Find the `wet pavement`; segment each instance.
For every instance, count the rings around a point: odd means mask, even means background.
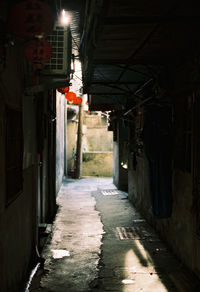
[[[54,222],[52,236],[42,251],[42,256],[45,260],[43,268],[38,269],[29,291],[34,292],[103,292],[109,291],[118,292],[130,292],[134,291],[156,292],[173,291],[184,292],[199,291],[200,283],[172,254],[128,200],[127,193],[119,191],[112,183],[112,178],[85,178],[78,180],[69,179],[64,181],[58,196],[57,201],[59,208]]]

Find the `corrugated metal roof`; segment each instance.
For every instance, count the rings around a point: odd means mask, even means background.
[[[64,9],[69,12],[71,20],[70,22],[70,26],[72,34],[72,50],[73,54],[77,55],[79,54],[80,38],[80,30],[81,26],[80,24],[81,16],[81,12],[85,2],[84,0],[55,0],[56,9],[59,11],[62,9]]]
[[[194,0],[189,1],[185,0],[170,0],[166,1],[154,0],[95,0],[62,0],[61,3],[66,10],[70,11],[71,17],[71,27],[73,43],[73,54],[77,55],[81,54],[83,65],[83,70],[84,92],[92,95],[94,100],[98,101],[98,107],[101,98],[103,106],[103,97],[108,98],[108,96],[112,97],[112,102],[127,99],[127,103],[131,104],[135,93],[141,86],[150,80],[155,81],[161,67],[182,63],[200,43],[198,28],[200,23],[200,13],[198,9],[198,1]],[[60,0],[57,1],[59,7]]]
[[[72,52],[75,56],[78,55],[79,55],[80,39],[80,11],[70,11],[71,17],[71,21],[70,25],[72,36]]]
[[[194,46],[200,45],[198,30],[200,19],[200,13],[198,9],[198,1],[188,1],[184,0],[180,1],[169,0],[164,2],[159,0],[142,0],[138,1],[134,0],[108,0],[96,1],[96,6],[90,1],[85,0],[86,10],[84,17],[84,34],[83,41],[81,45],[81,52],[83,60],[83,75],[85,92],[91,93],[95,99],[102,95],[117,96],[121,94],[125,96],[132,96],[137,89],[149,80],[156,80],[160,68],[170,65],[179,64],[186,60],[193,51]]]

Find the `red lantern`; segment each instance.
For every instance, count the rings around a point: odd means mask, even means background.
[[[82,99],[83,98],[79,97],[77,99],[78,104],[82,104]]]
[[[50,44],[45,40],[40,40],[34,39],[36,40],[32,40],[27,43],[26,44],[24,48],[24,54],[27,60],[31,62],[32,63],[44,63],[48,61],[51,58],[52,54],[52,48]]]
[[[80,97],[76,97],[75,101],[74,99],[73,102],[74,104],[78,105],[82,104],[82,98]]]
[[[69,92],[65,94],[65,98],[69,101],[72,101],[76,99],[76,94],[74,92],[70,92],[69,90]]]
[[[12,33],[17,37],[21,39],[26,40],[32,39],[36,37],[44,37],[48,36],[51,32],[53,28],[54,20],[53,14],[49,6],[43,2],[38,0],[25,0],[27,1],[20,2],[14,5],[11,10],[9,21],[9,28]]]
[[[63,94],[70,92],[69,91],[69,87],[68,86],[63,88],[58,88],[57,91]]]

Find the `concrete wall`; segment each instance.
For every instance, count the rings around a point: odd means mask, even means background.
[[[40,92],[37,96],[36,101],[37,105],[37,109],[36,113],[37,121],[38,155],[38,209],[39,223],[51,223],[56,211],[56,188],[55,184],[56,160],[56,118],[56,98],[54,90],[50,91]]]
[[[113,137],[113,133],[107,131],[107,118],[100,115],[89,115],[85,111],[83,115],[82,144],[83,157],[82,172],[82,176],[112,176],[112,171],[113,165],[112,161]],[[67,154],[68,172],[71,176],[70,170],[74,168],[74,160],[76,151],[77,143],[78,117],[73,117],[73,119],[69,119],[67,123]],[[100,165],[105,169],[99,169],[102,168],[97,166]]]
[[[83,139],[85,138],[88,151],[112,151],[113,149],[113,134],[111,131],[107,131],[107,127],[103,126],[105,127],[99,126],[98,128],[97,126],[92,128],[91,126],[87,127],[85,137],[83,135]]]
[[[174,117],[174,122],[175,126],[174,131],[173,156],[172,183],[172,189],[173,203],[172,214],[170,217],[163,219],[156,218],[152,213],[152,209],[150,197],[150,187],[149,164],[144,149],[138,153],[136,140],[134,141],[135,136],[130,141],[132,148],[129,152],[128,188],[128,194],[129,198],[140,210],[148,220],[157,230],[178,257],[191,269],[200,277],[200,256],[199,231],[199,219],[198,215],[199,209],[198,200],[195,196],[196,192],[194,179],[195,171],[192,170],[192,164],[194,168],[196,163],[195,163],[190,160],[194,155],[195,143],[193,139],[194,135],[194,129],[192,128],[192,134],[189,138],[193,149],[189,148],[190,150],[187,155],[190,162],[191,168],[187,166],[186,159],[186,152],[182,151],[180,147],[180,140],[183,139],[182,133],[184,133],[182,126],[186,124],[187,119],[190,123],[194,118],[192,113],[192,120],[186,110],[183,111],[186,115],[184,119],[181,113],[181,103],[188,100],[188,93],[181,93],[180,102],[174,97],[175,104]],[[135,127],[131,126],[130,131],[136,134]],[[198,107],[198,113],[200,109],[198,105],[194,105],[194,109]],[[137,153],[135,158],[133,154],[134,150]],[[186,133],[190,133],[189,127]],[[190,109],[192,105],[188,103]],[[179,166],[185,167],[185,170]],[[183,153],[182,157],[179,153]]]
[[[22,291],[21,285],[27,275],[31,260],[35,253],[35,247],[37,243],[37,214],[36,210],[37,202],[37,151],[36,146],[37,144],[35,130],[36,119],[35,114],[35,100],[29,96],[24,96],[24,81],[26,72],[24,71],[23,46],[21,42],[15,41],[14,47],[8,46],[7,51],[7,55],[5,68],[1,68],[0,87],[0,194],[0,250],[0,291],[15,292]],[[5,155],[5,129],[5,109],[6,105],[16,108],[21,109],[23,113],[24,148],[23,167],[23,190],[10,204],[6,206]],[[13,132],[18,129],[13,128]]]
[[[65,121],[66,113],[66,101],[65,96],[57,92],[56,101],[56,193],[58,193],[62,183],[62,180],[65,174],[64,172],[65,168],[65,143],[66,143],[65,139],[66,139],[65,127],[66,119]]]
[[[85,112],[83,120],[83,124],[87,126],[88,127],[92,128],[106,126],[105,119],[101,117],[101,114],[97,115],[98,114],[91,114],[89,115]]]
[[[26,281],[33,263],[36,259],[36,247],[39,243],[38,236],[38,224],[47,220],[54,214],[56,209],[55,200],[55,139],[53,122],[55,115],[55,110],[50,105],[52,100],[55,100],[52,94],[50,102],[49,91],[40,92],[32,87],[35,81],[33,69],[24,58],[24,46],[25,42],[13,37],[11,45],[11,38],[8,34],[7,20],[7,16],[11,3],[3,0],[0,4],[0,20],[5,22],[5,36],[3,24],[1,21],[0,66],[0,177],[0,291],[9,292],[15,292],[24,291],[24,284]],[[61,141],[58,140],[59,154],[63,155],[63,132],[61,128]],[[58,158],[62,170],[58,172],[58,189],[63,172],[62,157]],[[6,132],[9,127],[8,123],[12,123],[13,134],[9,129],[9,142],[11,143],[6,144]],[[8,201],[8,187],[14,191],[13,199]],[[17,167],[13,167],[15,161],[18,161],[23,155],[23,162],[17,165],[22,172],[18,171]],[[61,117],[57,117],[61,125],[64,109],[60,103],[60,109]],[[12,118],[16,116],[19,127],[7,114],[13,110]],[[7,185],[6,184],[13,168],[15,172]],[[22,185],[18,186],[18,181],[22,181]],[[21,125],[19,121],[22,121],[22,131],[20,131]],[[38,211],[41,211],[41,217]],[[10,168],[11,161],[13,164]],[[15,183],[17,187],[14,189]]]
[[[119,145],[118,141],[114,141],[113,144],[113,181],[114,183],[118,188],[119,184],[119,171],[120,167],[119,156]]]
[[[67,125],[67,154],[68,172],[69,172],[71,168],[74,168],[74,163],[73,148],[74,150],[74,154],[76,151],[77,135],[78,123],[76,121],[68,120]]]
[[[121,190],[127,191],[128,189],[128,172],[127,167],[128,161],[127,150],[128,152],[127,144],[128,134],[127,129],[120,118],[115,121],[116,125],[116,134],[115,132],[116,139],[113,144],[114,145],[113,152],[113,181],[117,188]]]
[[[113,158],[112,152],[108,152],[102,151],[104,152],[98,151],[94,151],[90,152],[84,152],[83,154],[82,173],[83,176],[90,176],[107,177],[111,177],[113,172],[112,162]]]
[[[108,131],[107,130],[107,120],[105,116],[102,116],[100,112],[99,115],[93,114],[94,115],[89,115],[85,112],[83,120],[84,123],[83,127],[82,146],[83,152],[82,175],[85,176],[94,176],[107,177],[112,176],[113,168],[113,160],[112,156],[113,144],[113,133]]]
[[[129,178],[128,193],[129,199],[136,205],[149,221],[159,232],[163,238],[167,241],[176,254],[191,268],[193,268],[193,261],[196,260],[194,256],[194,237],[193,216],[191,211],[192,203],[192,179],[191,174],[183,173],[177,170],[173,172],[173,179],[174,183],[173,188],[173,199],[174,201],[172,217],[167,219],[157,219],[153,217],[150,198],[150,190],[149,179],[148,162],[145,156],[137,158],[137,170],[129,169],[128,180]]]
[[[42,127],[43,126],[44,131],[41,135],[41,137],[43,148],[41,152],[42,164],[40,169],[41,173],[41,201],[40,199],[41,204],[40,208],[42,212],[41,213],[41,222],[46,224],[46,220],[48,216],[48,202],[49,184],[48,167],[49,169],[48,149],[50,147],[49,142],[47,131],[48,126],[48,122],[47,118],[48,114],[48,99],[47,94],[41,94],[40,98],[42,99],[43,108],[42,113],[42,122],[40,126]],[[44,137],[42,137],[43,134]]]
[[[37,240],[36,237],[36,186],[34,181],[35,173],[34,167],[24,170],[24,181],[23,192],[10,206],[0,213],[0,229],[1,233],[0,246],[0,251],[1,265],[0,269],[1,287],[2,291],[15,292],[21,291],[21,285],[28,275],[31,261],[35,252],[35,248]]]
[[[84,150],[84,144],[85,146],[85,151],[112,151],[113,149],[113,133],[108,131],[107,130],[107,120],[105,116],[97,115],[89,115],[85,113],[84,116],[83,122],[84,126],[83,131],[83,152]]]

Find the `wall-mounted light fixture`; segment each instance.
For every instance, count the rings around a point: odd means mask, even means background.
[[[65,26],[69,25],[70,21],[70,17],[68,13],[63,9],[61,12],[60,21],[61,25]]]

